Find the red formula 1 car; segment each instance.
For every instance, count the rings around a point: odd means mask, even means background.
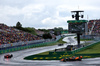
[[[3,57],[5,58],[12,58],[14,56],[12,54],[8,54]]]
[[[83,57],[81,56],[77,57],[73,56],[73,57],[64,58],[59,61],[62,61],[64,62],[69,61],[81,61]]]

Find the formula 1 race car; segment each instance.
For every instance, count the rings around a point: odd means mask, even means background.
[[[12,58],[14,56],[11,54],[12,55],[8,54],[3,57],[5,58]]]
[[[81,56],[77,57],[73,56],[73,57],[64,58],[59,61],[62,61],[64,62],[69,61],[81,61],[83,57]]]

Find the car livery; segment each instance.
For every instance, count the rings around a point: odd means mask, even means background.
[[[12,54],[8,54],[3,57],[5,58],[12,58],[14,56]]]
[[[73,56],[74,57],[62,58],[60,61],[66,62],[67,61],[81,61],[83,57],[81,56],[77,57]]]

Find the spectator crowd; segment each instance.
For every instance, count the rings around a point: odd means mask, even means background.
[[[10,43],[20,42],[20,41],[33,41],[33,40],[40,40],[40,39],[43,39],[41,37],[17,29],[13,27],[10,27],[4,24],[2,24],[0,23],[0,46],[1,44],[10,44]],[[88,22],[88,30],[90,31],[92,27],[94,28],[92,29],[92,33],[91,33],[92,35],[98,35],[99,34],[100,35],[100,19],[97,20],[89,20],[89,22]],[[94,23],[95,22],[95,23]],[[94,26],[94,27],[93,26]]]
[[[90,20],[88,24],[88,30],[91,30],[92,26],[94,26],[91,34],[94,35],[100,35],[100,19],[98,20]],[[94,24],[94,22],[95,22],[95,23]]]
[[[8,27],[7,25],[3,24],[0,23],[0,45],[3,44],[8,44],[17,42],[22,41],[29,41],[38,40],[42,39],[42,38],[32,34],[19,30],[12,27]]]

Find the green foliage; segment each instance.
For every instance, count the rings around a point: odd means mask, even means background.
[[[28,32],[32,34],[37,35],[35,31],[35,28],[26,27],[26,28],[21,29],[26,32]]]
[[[63,28],[61,27],[56,28],[55,26],[54,31],[63,31]]]
[[[37,29],[46,33],[47,33],[50,31],[46,29]]]
[[[55,26],[54,31],[55,36],[56,35],[60,35],[61,33],[62,30],[63,32],[63,28],[62,27],[56,28]]]
[[[24,28],[24,26],[23,28],[20,22],[17,22],[16,26],[13,27],[23,31],[30,33],[34,35],[37,35],[35,31],[35,28],[27,27]]]
[[[65,30],[61,31],[61,34],[65,34],[68,33],[68,30]]]
[[[22,25],[19,21],[18,23],[17,21],[16,28],[21,29]]]
[[[80,41],[90,41],[94,39],[92,39],[80,39]]]
[[[60,35],[61,33],[62,30],[63,32],[63,28],[61,27],[56,28],[56,27],[53,29],[51,30],[54,31],[55,36],[56,35]],[[39,29],[37,30],[44,31],[45,33],[49,33],[50,30],[48,29]]]
[[[46,33],[48,34],[43,34],[43,38],[46,39],[52,39],[52,37],[50,33]]]

